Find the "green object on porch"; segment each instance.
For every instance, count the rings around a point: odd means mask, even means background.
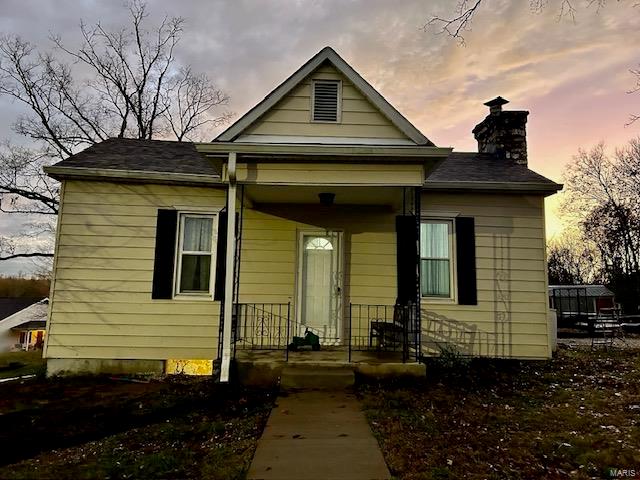
[[[319,336],[310,331],[308,327],[305,331],[304,337],[294,336],[291,343],[288,346],[288,350],[295,351],[302,347],[310,346],[313,351],[317,351],[320,350],[320,340]]]

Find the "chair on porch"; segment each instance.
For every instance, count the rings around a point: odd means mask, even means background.
[[[408,339],[409,323],[411,319],[411,313],[415,308],[414,303],[410,302],[406,304],[396,303],[393,308],[393,317],[390,322],[386,317],[386,310],[385,313],[385,318],[376,318],[371,320],[370,324],[369,347],[374,348],[374,339],[376,350],[395,351],[403,350],[408,345]]]

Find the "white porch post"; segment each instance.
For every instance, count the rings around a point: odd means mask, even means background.
[[[225,284],[223,337],[222,346],[221,365],[220,382],[228,382],[231,358],[232,325],[234,282],[235,240],[236,180],[236,152],[230,152],[228,158],[227,171],[229,183],[228,191],[227,212],[227,230]]]

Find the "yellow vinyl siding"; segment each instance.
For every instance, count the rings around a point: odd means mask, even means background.
[[[242,228],[243,235],[240,274],[240,302],[292,303],[292,316],[295,316],[298,237],[300,231],[343,230],[344,280],[343,286],[345,309],[350,301],[354,303],[386,303],[392,305],[396,298],[395,214],[388,209],[344,206],[336,205],[329,215],[323,207],[306,205],[276,205],[245,210]],[[295,218],[308,218],[305,222],[293,220]],[[376,278],[375,283],[370,282],[372,277]]]
[[[87,181],[65,181],[59,224],[59,233],[46,358],[123,359],[216,358],[217,352],[220,304],[209,300],[151,300],[154,259],[156,219],[158,208],[190,209],[206,212],[217,212],[224,206],[226,197],[225,189],[159,185],[142,185]]]
[[[376,108],[362,95],[350,81],[331,66],[321,66],[277,104],[243,133],[247,135],[280,135],[297,136],[371,138],[398,139],[406,140],[407,136],[399,130]],[[317,123],[311,122],[311,83],[313,79],[342,80],[342,108],[341,121],[337,123]]]
[[[419,164],[388,164],[338,163],[266,163],[237,164],[237,180],[244,183],[283,184],[291,185],[302,184],[347,185],[399,185],[414,186],[421,185],[424,177],[423,166]]]
[[[450,302],[440,302],[424,298],[422,302],[422,339],[424,353],[435,353],[434,343],[447,343],[447,336],[465,353],[483,355],[526,358],[547,358],[550,354],[548,339],[545,241],[544,236],[544,209],[542,196],[482,194],[445,194],[423,193],[421,201],[423,215],[442,213],[475,217],[478,305],[460,305]]]

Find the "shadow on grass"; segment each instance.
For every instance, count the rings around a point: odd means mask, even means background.
[[[274,396],[270,391],[250,390],[235,386],[215,384],[211,379],[203,380],[183,379],[141,383],[130,383],[102,377],[77,377],[46,380],[26,381],[22,384],[0,385],[0,442],[3,446],[0,463],[4,465],[30,458],[40,453],[81,444],[154,424],[187,425],[185,435],[199,429],[220,428],[220,422],[241,419],[249,416],[266,417],[271,407]],[[175,457],[168,456],[165,460],[160,453],[157,458],[152,456],[144,460],[153,464],[174,461]],[[158,435],[171,435],[170,431],[161,428],[154,431]],[[173,432],[180,435],[183,429],[179,428]]]
[[[542,479],[551,478],[606,478],[610,468],[628,468],[640,464],[640,430],[637,425],[637,413],[640,409],[640,351],[598,351],[562,348],[553,359],[546,361],[520,361],[514,360],[437,358],[427,360],[427,376],[420,381],[401,379],[382,382],[366,382],[360,379],[357,392],[363,403],[365,413],[380,444],[392,474],[403,479],[484,478]]]

